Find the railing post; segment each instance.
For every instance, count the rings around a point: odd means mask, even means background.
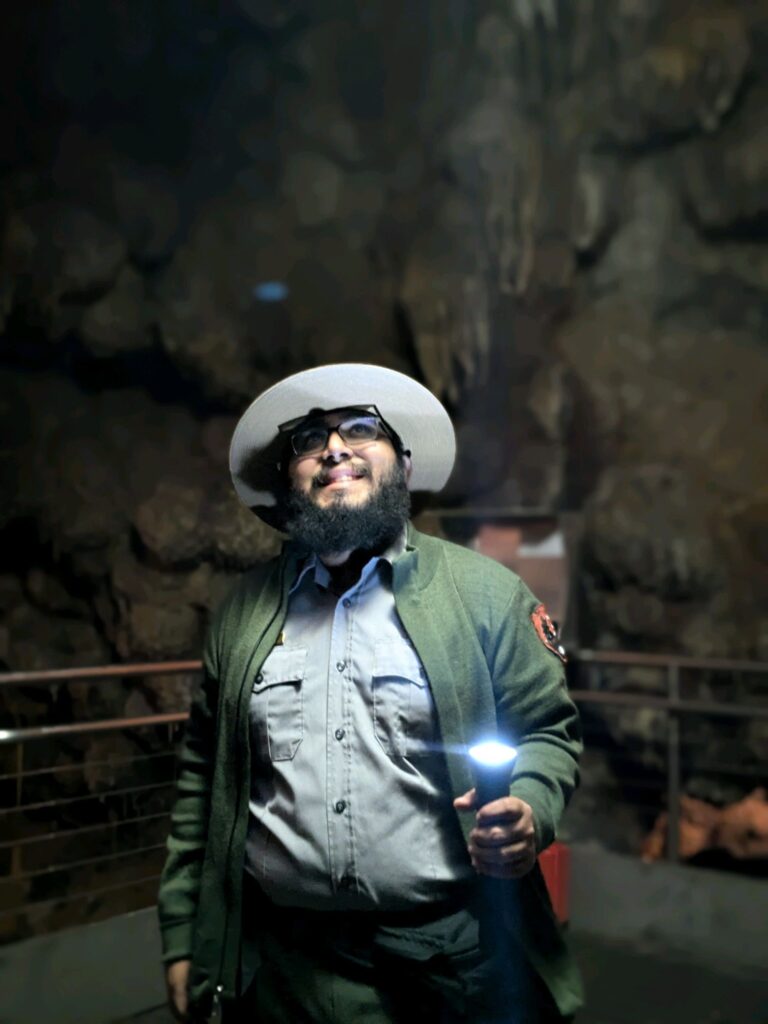
[[[680,735],[680,718],[677,710],[671,708],[668,712],[667,729],[668,755],[667,760],[667,803],[668,819],[667,842],[667,859],[672,862],[677,862],[679,858],[680,798],[681,788]],[[680,699],[679,666],[675,663],[668,663],[667,668],[668,698],[672,703]]]

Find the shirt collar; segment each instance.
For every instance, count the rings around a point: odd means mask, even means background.
[[[373,556],[366,564],[361,572],[360,581],[368,577],[374,569],[380,562],[385,562],[392,566],[396,560],[405,553],[407,544],[407,526],[404,526],[397,538],[379,555]],[[308,557],[301,568],[297,577],[289,591],[289,595],[295,591],[310,572],[314,572],[314,579],[315,583],[326,589],[330,586],[331,580],[330,572],[317,554],[311,553]]]

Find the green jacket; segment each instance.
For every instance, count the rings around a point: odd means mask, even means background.
[[[553,841],[558,820],[577,782],[577,760],[581,747],[577,712],[566,691],[562,662],[540,640],[529,617],[538,603],[519,577],[496,562],[464,548],[419,533],[410,527],[406,551],[393,565],[393,590],[397,611],[426,671],[436,707],[454,798],[473,786],[464,746],[498,731],[518,748],[510,792],[532,806],[539,851]],[[206,642],[202,691],[191,708],[159,897],[159,910],[165,962],[191,957],[190,998],[205,1004],[216,992],[228,998],[236,995],[242,914],[241,895],[251,773],[249,715],[251,681],[275,643],[285,621],[289,590],[306,551],[289,541],[277,558],[248,572],[217,611]],[[581,1003],[579,976],[567,952],[538,867],[518,882],[510,882],[509,921],[564,1014],[572,1013]],[[466,836],[474,824],[474,814],[457,814],[458,824]]]

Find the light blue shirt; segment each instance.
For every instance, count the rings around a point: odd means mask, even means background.
[[[456,821],[430,686],[419,658],[396,613],[391,583],[393,560],[405,550],[405,534],[391,549],[367,562],[357,583],[339,597],[330,590],[331,574],[319,559],[310,557],[291,589],[282,643],[273,649],[253,683],[250,712],[254,764],[245,866],[275,903],[314,909],[405,909],[452,896],[458,885],[474,876]]]

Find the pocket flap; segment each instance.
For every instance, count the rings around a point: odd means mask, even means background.
[[[304,677],[307,652],[307,647],[296,647],[292,648],[275,648],[268,656],[254,680],[253,690],[258,691],[277,684],[289,682],[302,682]]]
[[[381,678],[392,677],[406,679],[422,687],[427,685],[427,679],[420,660],[414,648],[404,641],[377,641],[374,650],[374,667],[373,674],[374,678]]]

